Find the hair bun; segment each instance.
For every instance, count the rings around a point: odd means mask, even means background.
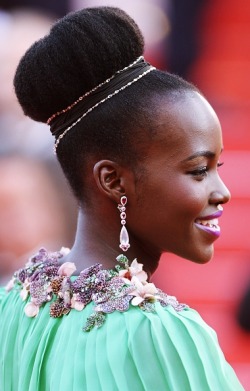
[[[144,47],[144,41],[141,32],[133,19],[120,9],[112,7],[98,7],[85,9],[70,13],[53,25],[49,34],[32,45],[22,58],[16,72],[14,83],[16,94],[25,114],[37,121],[45,122],[54,113],[69,105],[80,96],[129,64],[143,53]]]

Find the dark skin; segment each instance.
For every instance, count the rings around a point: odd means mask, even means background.
[[[127,210],[127,228],[129,233],[131,246],[126,254],[131,262],[135,257],[144,267],[149,276],[155,271],[163,252],[171,252],[197,263],[207,263],[213,255],[213,244],[216,238],[213,233],[202,230],[196,223],[196,219],[204,219],[218,212],[218,206],[228,202],[231,195],[219,176],[220,155],[223,148],[221,130],[218,118],[209,104],[199,93],[187,91],[176,101],[170,101],[167,97],[161,99],[156,120],[158,134],[149,145],[147,155],[141,163],[144,173],[143,180],[137,181],[136,172],[111,160],[90,161],[88,174],[91,204],[80,210],[75,243],[70,253],[65,259],[76,264],[77,272],[98,262],[102,263],[104,268],[113,268],[116,263],[116,258],[122,251],[119,247],[119,236],[121,227],[118,206],[121,196],[126,195],[128,199]]]

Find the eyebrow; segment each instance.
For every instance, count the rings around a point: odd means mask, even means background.
[[[214,153],[210,151],[199,151],[201,152],[196,152],[196,153],[183,160],[182,163],[193,160],[194,159],[198,157],[214,158],[215,157],[215,153]]]

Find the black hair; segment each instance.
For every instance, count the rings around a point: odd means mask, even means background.
[[[48,35],[33,44],[20,61],[14,80],[16,94],[25,114],[37,121],[46,122],[51,115],[65,108],[72,103],[79,97],[134,61],[144,53],[144,42],[143,37],[136,23],[122,10],[112,7],[98,7],[85,9],[70,13],[55,23]],[[87,196],[82,174],[91,155],[101,159],[115,159],[120,163],[135,168],[140,158],[146,138],[152,139],[154,132],[154,119],[159,101],[158,97],[188,90],[197,90],[194,86],[175,75],[165,72],[154,70],[129,87],[98,107],[81,121],[61,140],[57,150],[58,159],[76,197],[81,203]]]

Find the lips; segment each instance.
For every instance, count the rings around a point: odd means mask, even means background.
[[[211,215],[197,218],[195,221],[195,226],[200,229],[211,234],[216,237],[219,237],[220,235],[220,228],[218,220],[218,216],[219,218],[222,214],[222,211],[217,211],[217,212]]]

